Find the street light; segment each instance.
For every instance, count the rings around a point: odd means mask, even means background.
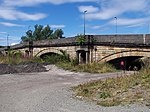
[[[85,35],[85,15],[87,12],[87,10],[85,10],[84,13],[84,37]]]
[[[7,53],[8,63],[9,66],[10,62],[10,52],[9,49],[10,51],[9,42],[9,34],[7,34]]]
[[[117,17],[113,17],[116,19],[116,36],[117,34]]]
[[[148,23],[148,34],[150,34],[150,23]]]

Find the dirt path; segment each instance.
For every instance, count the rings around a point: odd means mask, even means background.
[[[92,80],[103,79],[109,77],[115,77],[121,74],[117,73],[105,74],[96,74],[80,73],[76,73],[62,70],[52,65],[47,68],[51,70],[48,72],[43,73],[21,74],[12,74],[0,75],[0,112],[150,112],[150,110],[146,107],[142,105],[141,105],[120,106],[107,108],[108,107],[102,107],[90,102],[81,101],[72,97],[72,92],[69,88],[73,86],[84,82]]]

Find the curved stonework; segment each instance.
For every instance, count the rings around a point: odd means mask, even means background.
[[[51,53],[62,54],[59,49],[53,48],[46,48],[44,49],[43,49],[36,53],[34,56],[40,57],[41,55],[51,52]]]
[[[63,54],[59,51],[61,50],[65,51],[69,54],[70,58],[75,58],[76,56],[76,47],[74,46],[67,46],[65,47],[50,47],[36,48],[33,49],[33,56],[35,56],[39,57],[44,54],[48,53],[52,52],[50,53]]]
[[[130,50],[130,51],[116,52],[118,53],[110,54],[97,61],[100,62],[108,62],[108,61],[123,57],[134,56],[146,57],[150,57],[150,51],[136,50]]]

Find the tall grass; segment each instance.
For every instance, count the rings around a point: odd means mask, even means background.
[[[97,104],[104,106],[114,106],[122,104],[124,105],[125,104],[138,103],[136,102],[144,104],[150,107],[150,71],[149,67],[145,67],[147,68],[143,68],[138,74],[128,76],[128,75],[123,76],[116,78],[110,78],[102,81],[102,80],[91,82],[81,85],[78,86],[74,88],[75,91],[77,96],[81,96],[87,99],[93,100],[97,102]]]
[[[91,63],[78,65],[74,65],[73,62],[73,61],[69,63],[58,63],[57,65],[60,67],[65,68],[63,69],[74,71],[81,72],[96,73],[102,73],[111,72],[115,72],[116,70],[112,65],[105,63]]]

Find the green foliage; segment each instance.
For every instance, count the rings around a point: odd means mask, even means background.
[[[17,64],[23,61],[24,59],[23,60],[23,55],[21,51],[10,50],[10,48],[7,53],[7,56],[1,56],[0,59],[0,63],[9,64]]]
[[[53,29],[52,31],[49,25],[48,25],[45,27],[44,27],[41,25],[36,24],[34,27],[34,31],[29,30],[26,32],[26,36],[22,36],[21,38],[22,42],[27,42],[31,40],[35,41],[40,40],[50,39],[54,39],[63,38],[63,36],[61,36],[65,33],[61,30],[63,29],[57,29],[53,34]]]
[[[21,38],[22,42],[28,42],[29,40],[30,39],[26,36],[22,36]]]
[[[52,55],[50,56],[45,56],[43,59],[44,61],[50,63],[51,64],[55,64],[63,60],[61,58],[59,55]]]
[[[55,32],[53,34],[52,38],[54,39],[63,38],[63,35],[64,33],[62,29],[59,29],[55,30]]]
[[[96,103],[99,105],[106,107],[117,106],[121,103],[119,99],[112,99],[110,100],[106,100],[98,102]]]
[[[71,62],[70,61],[69,53],[68,55],[67,52],[63,50],[60,50],[61,54],[62,55],[58,54],[53,54],[49,56],[50,55],[46,55],[43,59],[44,61],[52,64],[63,63]]]
[[[35,63],[33,62],[38,63],[44,63],[44,60],[39,57],[35,57],[32,59],[28,61]]]
[[[71,65],[73,66],[77,66],[79,63],[77,58],[71,60]]]
[[[100,98],[106,99],[106,98],[110,97],[110,94],[107,92],[101,92],[100,94]]]
[[[78,35],[77,37],[77,41],[79,45],[83,45],[86,41],[86,39],[84,35]]]
[[[68,70],[80,72],[96,73],[104,73],[111,72],[115,72],[116,70],[113,66],[105,63],[90,63],[86,64],[78,65],[78,63],[77,59],[72,60],[70,63],[62,63],[59,65],[58,66]]]
[[[74,88],[75,91],[77,96],[82,96],[82,97],[90,99],[94,101],[97,101],[97,104],[104,106],[114,106],[122,104],[128,104],[136,102],[141,103],[143,104],[145,101],[147,106],[150,106],[150,102],[148,102],[150,99],[150,94],[149,96],[150,88],[150,69],[146,67],[147,68],[143,68],[138,74],[132,75],[128,76],[130,75],[121,76],[116,78],[110,78],[108,79],[95,81],[80,85]],[[85,90],[88,90],[88,95],[85,95]]]
[[[70,58],[69,54],[65,51],[64,50],[60,50],[60,51],[62,55],[61,56],[62,60],[64,60],[70,62]]]

